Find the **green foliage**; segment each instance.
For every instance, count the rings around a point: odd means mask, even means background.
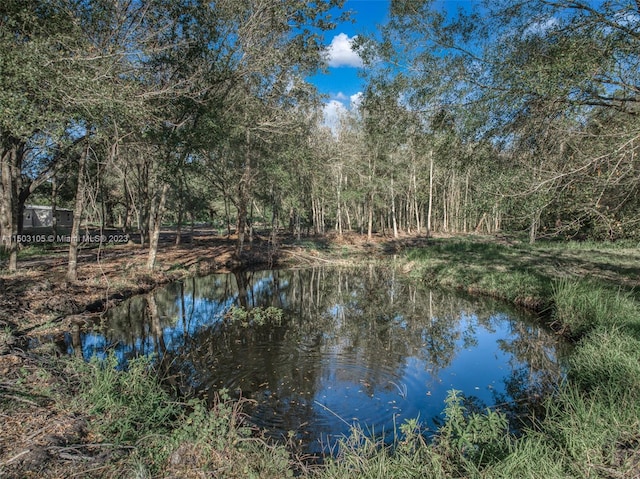
[[[366,432],[361,427],[353,427],[349,436],[341,441],[339,445],[339,455],[335,458],[328,458],[323,468],[317,471],[313,476],[322,479],[347,479],[355,477],[369,479],[387,478],[398,479],[413,478],[417,479],[426,477],[435,478],[443,478],[447,477],[443,459],[429,447],[421,433],[419,425],[414,419],[401,424],[400,428],[403,433],[409,433],[394,447],[390,447]]]
[[[325,468],[318,475],[324,479],[332,479],[352,477],[365,478],[419,478],[472,477],[480,474],[491,465],[500,463],[512,450],[513,439],[509,434],[507,421],[504,415],[490,410],[483,414],[467,412],[459,391],[452,390],[448,394],[444,413],[446,422],[439,430],[433,443],[428,442],[417,419],[408,420],[399,426],[399,433],[393,445],[387,445],[370,434],[366,434],[360,426],[352,428],[351,435],[339,444],[340,455],[335,459],[329,460]]]
[[[224,316],[232,322],[238,322],[243,327],[262,326],[266,324],[271,324],[280,325],[283,318],[283,310],[279,308],[270,306],[268,307],[253,307],[249,309],[242,307],[232,306]]]
[[[436,448],[455,465],[459,460],[459,467],[464,467],[468,462],[476,467],[500,461],[510,453],[511,442],[507,418],[501,413],[488,409],[484,415],[474,412],[469,413],[463,405],[463,399],[458,390],[451,390],[448,394],[445,403],[444,415],[446,420],[444,426],[440,428],[436,441]]]
[[[208,408],[202,400],[192,400],[183,407],[181,416],[171,434],[168,446],[175,456],[177,451],[199,462],[202,470],[213,471],[223,477],[246,477],[251,478],[292,477],[293,473],[287,451],[282,447],[268,447],[266,442],[254,435],[255,431],[245,425],[245,416],[242,410],[245,404],[231,399],[226,390],[221,390],[214,399],[212,408]],[[187,462],[184,466],[192,467]]]
[[[77,400],[91,415],[90,426],[104,442],[128,448],[129,454],[122,460],[111,465],[120,476],[140,475],[154,477],[169,470],[178,475],[199,473],[219,475],[223,477],[252,478],[293,477],[293,472],[287,451],[282,447],[269,447],[244,421],[243,404],[230,398],[225,390],[220,391],[209,408],[204,400],[193,399],[185,403],[177,403],[162,387],[148,358],[131,359],[126,370],[117,370],[117,358],[112,354],[103,361],[94,358],[88,363],[73,360],[84,381],[80,396]]]
[[[464,240],[451,240],[435,241],[428,247],[409,250],[406,254],[407,262],[415,263],[413,273],[435,284],[469,291],[506,300],[539,311],[545,310],[549,306],[550,284],[543,272],[528,260],[533,252],[526,246],[507,246],[489,242],[483,238],[478,239],[471,237]]]
[[[95,357],[85,366],[87,370],[86,379],[80,399],[88,406],[98,432],[102,435],[117,443],[133,444],[149,434],[164,434],[170,431],[179,408],[171,400],[170,395],[160,387],[154,375],[150,372],[152,360],[146,357],[142,357],[131,360],[126,371],[116,369],[118,361],[114,354],[110,354],[103,362]]]
[[[604,385],[596,387],[587,394],[578,387],[571,385],[564,387],[558,396],[547,402],[548,415],[542,426],[542,437],[532,433],[524,439],[528,442],[537,438],[542,441],[538,457],[543,457],[529,466],[530,471],[534,471],[537,464],[547,464],[554,460],[563,467],[565,477],[587,478],[604,477],[600,474],[605,471],[612,472],[621,477],[633,477],[637,467],[637,447],[640,410],[637,391],[628,390],[624,391]]]
[[[582,336],[599,326],[609,327],[631,322],[640,324],[640,314],[637,304],[629,293],[605,287],[593,281],[570,279],[561,279],[554,282],[553,287],[554,319],[567,329],[566,333],[575,338]]]
[[[199,444],[206,444],[211,449],[222,449],[232,442],[244,437],[249,437],[251,430],[242,425],[242,404],[237,401],[232,401],[227,391],[223,389],[216,396],[213,408],[209,409],[203,400],[194,399],[185,404],[181,411],[181,415],[178,422],[179,427],[173,431],[172,440],[178,445],[187,441]]]
[[[584,338],[576,347],[569,359],[570,365],[568,376],[574,384],[579,385],[583,390],[602,389],[622,394],[631,393],[640,397],[640,323],[636,322],[633,326],[621,327],[599,327]]]

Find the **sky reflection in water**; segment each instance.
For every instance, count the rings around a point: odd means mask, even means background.
[[[448,389],[463,390],[470,407],[482,408],[498,404],[511,417],[521,413],[530,401],[542,396],[561,378],[556,339],[526,318],[493,301],[466,298],[429,288],[395,273],[393,269],[368,267],[359,269],[307,269],[219,274],[172,284],[149,295],[135,297],[110,312],[104,323],[109,328],[67,335],[68,352],[79,351],[86,358],[113,350],[122,363],[133,356],[156,353],[163,375],[172,376],[183,394],[210,397],[221,388],[257,401],[250,411],[253,421],[275,437],[293,431],[308,452],[320,452],[322,444],[333,444],[335,437],[348,433],[350,425],[357,424],[377,434],[392,433],[404,420],[417,417],[433,431],[437,426]],[[248,308],[273,306],[284,310],[283,323],[246,327],[224,318],[231,306]]]

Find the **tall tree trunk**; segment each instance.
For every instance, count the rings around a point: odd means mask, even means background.
[[[148,162],[145,160],[144,165],[138,165],[139,190],[138,193],[139,208],[138,219],[138,227],[140,238],[141,247],[144,247],[149,237],[149,228],[150,204],[149,185],[150,179]]]
[[[369,196],[368,207],[368,213],[367,232],[367,236],[368,240],[372,240],[373,221],[374,211],[373,212],[374,195],[373,191],[371,191]]]
[[[390,186],[391,192],[391,206],[392,222],[393,234],[394,238],[398,238],[398,229],[396,213],[396,202],[394,188],[394,182],[392,177]]]
[[[77,268],[78,250],[80,239],[80,226],[84,205],[84,200],[86,185],[85,176],[86,164],[89,151],[88,143],[80,155],[78,163],[78,176],[75,203],[73,213],[73,220],[70,240],[68,260],[67,279],[72,282],[77,281]]]
[[[8,138],[0,151],[1,193],[0,221],[1,243],[3,248],[9,255],[8,267],[9,271],[17,271],[17,262],[18,244],[16,235],[20,233],[22,221],[18,201],[18,197],[21,187],[21,175],[23,156],[23,149],[18,139]]]
[[[318,234],[317,218],[316,209],[316,202],[315,198],[312,192],[311,203],[311,215],[314,237]]]
[[[342,200],[341,196],[342,190],[342,184],[343,180],[342,175],[342,165],[340,165],[338,169],[336,190],[337,198],[336,223],[336,229],[340,237],[343,233],[342,208]]]
[[[443,220],[442,229],[444,232],[448,232],[448,209],[446,191],[446,187],[443,183],[442,201],[443,209]]]
[[[433,197],[433,172],[434,168],[433,161],[433,150],[431,150],[429,157],[430,160],[429,165],[429,172],[430,170],[429,179],[429,193],[428,200],[427,223],[427,236],[431,236],[432,230],[432,219]]]
[[[238,191],[237,224],[236,228],[237,238],[235,254],[236,258],[240,258],[244,248],[245,237],[247,225],[249,194],[249,182],[251,174],[251,166],[250,166],[247,158],[243,174],[238,185]]]
[[[188,213],[190,224],[190,240],[189,242],[191,247],[192,247],[194,243],[195,233],[195,217],[192,210]]]
[[[466,233],[468,232],[468,215],[469,207],[468,202],[469,190],[469,186],[470,172],[468,169],[466,173],[464,198],[463,211],[464,218],[463,221],[463,232]]]
[[[229,199],[227,195],[225,193],[224,198],[225,216],[227,232],[227,237],[228,239],[231,235],[231,221],[230,210]]]
[[[150,216],[150,227],[149,250],[146,267],[150,270],[154,269],[156,260],[160,233],[163,215],[169,186],[168,183],[163,183],[157,205],[155,201],[152,201]]]
[[[51,203],[52,225],[52,233],[55,239],[58,233],[57,208],[58,191],[59,185],[57,178],[57,175],[53,175],[51,181],[52,190],[51,195]]]
[[[251,200],[248,218],[247,225],[248,229],[249,241],[249,249],[251,250],[253,246],[254,234],[254,208],[257,209],[255,201]]]
[[[536,210],[532,216],[529,231],[529,243],[534,244],[537,237],[537,233],[540,221],[541,214],[541,210]]]
[[[477,233],[481,233],[483,224],[486,220],[487,214],[488,213],[484,212],[481,217],[475,229],[476,234]]]
[[[416,224],[417,234],[419,235],[421,233],[421,229],[422,225],[421,226],[420,209],[418,199],[417,184],[415,169],[412,176],[414,195],[414,209]]]
[[[179,198],[178,203],[178,212],[176,230],[176,236],[175,243],[176,245],[180,245],[182,240],[182,235],[183,211],[184,211],[183,207],[183,203]]]
[[[125,218],[123,228],[123,233],[130,233],[133,222],[134,210],[134,202],[132,197],[132,193],[127,178],[128,172],[125,166],[123,183],[124,191],[126,212],[125,213]]]
[[[367,236],[368,240],[372,240],[372,235],[374,220],[375,201],[376,187],[374,181],[376,177],[376,164],[377,146],[376,150],[367,155],[368,171],[368,176],[367,180],[369,189],[368,220]]]

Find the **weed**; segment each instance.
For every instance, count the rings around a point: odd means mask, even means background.
[[[340,442],[338,458],[329,460],[326,467],[318,476],[324,479],[333,479],[354,477],[363,478],[417,478],[472,477],[480,474],[483,469],[492,464],[498,463],[508,456],[512,449],[512,439],[508,432],[507,419],[501,414],[487,409],[485,414],[467,412],[459,391],[452,390],[448,394],[445,411],[445,423],[439,431],[433,443],[427,442],[424,430],[417,419],[408,420],[399,426],[399,434],[393,444],[387,445],[373,434],[368,434],[359,426],[352,427],[350,436]]]
[[[574,384],[580,386],[582,390],[589,391],[596,389],[604,388],[611,393],[621,394],[629,391],[637,393],[640,400],[640,340],[624,333],[620,328],[607,328],[599,327],[581,341],[577,346],[569,359],[570,363],[568,375]]]
[[[612,289],[588,280],[572,279],[559,279],[554,282],[552,297],[554,305],[554,320],[563,326],[567,335],[572,337],[577,338],[591,331],[597,326],[612,326],[631,321],[640,324],[640,315],[637,305],[630,294],[623,292],[619,289]]]
[[[117,357],[111,353],[103,362],[95,358],[86,364],[77,359],[69,359],[81,370],[80,377],[86,378],[78,401],[92,414],[91,429],[105,442],[114,444],[129,452],[122,460],[112,462],[113,476],[138,477],[158,477],[161,472],[169,472],[175,477],[196,477],[206,476],[238,478],[251,477],[255,478],[292,477],[293,471],[288,453],[283,447],[270,446],[246,424],[242,402],[232,401],[226,391],[220,391],[216,397],[213,407],[209,408],[202,399],[193,399],[185,403],[176,402],[162,387],[154,372],[149,358],[139,358],[128,361],[128,370],[117,370]]]
[[[100,434],[117,443],[133,443],[150,434],[166,433],[170,431],[171,423],[178,412],[168,393],[158,386],[157,381],[149,371],[151,367],[151,358],[143,357],[130,360],[126,371],[117,370],[118,358],[111,353],[103,362],[95,357],[85,366],[88,370],[87,379],[82,392],[82,400],[88,405],[90,413],[96,418],[94,424]]]
[[[448,460],[460,468],[473,464],[477,466],[502,460],[510,451],[511,444],[507,418],[501,413],[487,409],[486,413],[482,414],[474,412],[468,413],[463,404],[463,399],[458,390],[450,390],[445,401],[445,408],[444,413],[446,420],[436,439],[437,447]]]
[[[282,309],[270,306],[265,308],[263,307],[255,307],[248,309],[241,307],[232,306],[225,315],[225,317],[232,322],[237,322],[243,327],[258,326],[262,326],[268,323],[279,325],[282,323],[283,315],[283,311]]]

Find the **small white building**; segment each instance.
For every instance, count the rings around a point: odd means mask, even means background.
[[[25,205],[23,215],[23,228],[27,229],[30,228],[51,227],[53,226],[52,215],[52,206],[30,205]],[[56,208],[56,212],[57,226],[64,227],[71,227],[73,222],[73,210],[62,208]]]

